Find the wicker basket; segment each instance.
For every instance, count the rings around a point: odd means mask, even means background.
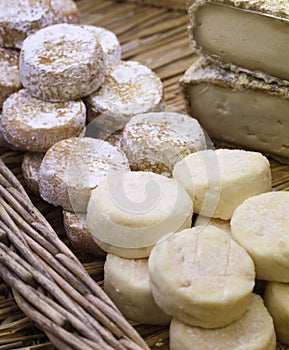
[[[22,154],[1,149],[1,157],[4,162],[0,162],[0,271],[4,281],[0,286],[1,293],[0,306],[0,349],[29,349],[33,350],[70,349],[101,349],[150,349],[168,350],[168,329],[164,327],[130,325],[119,312],[101,289],[103,276],[103,260],[95,260],[71,251],[63,229],[61,211],[48,205],[28,192],[28,196],[20,183],[23,183],[21,168]],[[195,57],[190,48],[186,28],[188,19],[184,9],[184,1],[159,2],[147,0],[145,6],[141,1],[119,2],[108,0],[81,0],[77,2],[80,10],[82,23],[102,26],[116,32],[122,44],[123,59],[139,61],[151,67],[162,79],[165,90],[165,97],[168,108],[175,110],[184,110],[184,104],[178,88],[178,80],[192,63]],[[273,187],[277,190],[289,190],[289,167],[272,161]],[[156,3],[160,5],[165,4],[181,10],[170,10],[166,7],[150,5]],[[4,164],[4,163],[14,172],[14,176]],[[277,349],[289,349],[280,345]]]

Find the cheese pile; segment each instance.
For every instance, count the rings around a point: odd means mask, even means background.
[[[284,163],[289,163],[289,121],[288,117],[289,109],[289,78],[288,61],[289,47],[288,43],[289,21],[289,6],[287,1],[262,0],[258,1],[252,0],[188,0],[187,5],[190,23],[188,30],[191,38],[191,44],[193,51],[201,55],[187,71],[181,81],[182,90],[186,100],[188,113],[198,119],[201,124],[212,138],[220,145],[238,146],[247,149],[257,150],[269,155]]]

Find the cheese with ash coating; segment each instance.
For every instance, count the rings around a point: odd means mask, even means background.
[[[53,103],[40,100],[30,95],[26,89],[22,89],[12,95],[4,102],[1,123],[4,136],[14,147],[20,150],[24,150],[34,152],[45,152],[53,145],[57,142],[63,139],[79,135],[85,126],[86,114],[86,109],[84,104],[81,100],[58,103]]]
[[[11,94],[15,92],[21,88],[20,75],[18,64],[19,60],[19,55],[18,51],[4,48],[0,48],[0,110],[1,112],[3,103]]]
[[[61,17],[53,7],[50,0],[41,0],[37,1],[33,0],[0,0],[0,46],[10,48],[20,49],[25,38],[40,29],[51,25],[57,23],[61,22]]]
[[[206,149],[206,137],[198,121],[185,114],[170,112],[149,112],[151,113],[142,114],[132,117],[123,129],[121,147],[128,158],[132,170],[150,171],[165,175],[170,177],[174,165],[180,160],[190,153]]]
[[[122,61],[119,63],[111,66],[106,76],[105,81],[101,88],[97,91],[89,96],[86,100],[88,111],[88,121],[92,121],[99,131],[100,137],[105,138],[115,131],[123,128],[132,116],[151,111],[158,111],[163,108],[162,104],[163,90],[162,84],[159,77],[147,67],[137,62],[129,61]]]
[[[28,89],[31,94],[37,98],[54,102],[73,100],[89,95],[100,87],[104,80],[105,69],[104,54],[101,46],[96,36],[88,30],[80,26],[69,24],[58,24],[40,30],[36,33],[30,36],[24,41],[20,56],[20,69],[21,81],[24,87]]]
[[[116,172],[129,171],[129,164],[127,159],[122,151],[103,140],[86,137],[82,138],[72,138],[60,141],[50,148],[47,152],[42,162],[40,169],[40,182],[39,186],[41,197],[48,202],[56,206],[62,206],[65,210],[85,213],[92,189],[95,189],[99,184],[108,174],[111,176]]]

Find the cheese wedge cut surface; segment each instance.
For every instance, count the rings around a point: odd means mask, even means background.
[[[242,203],[235,211],[231,220],[231,228],[232,234],[235,240],[246,249],[254,261],[256,269],[256,275],[258,279],[270,281],[285,282],[289,282],[289,265],[288,261],[289,253],[289,234],[288,230],[289,222],[289,192],[282,191],[270,192],[249,198]]]
[[[85,127],[86,115],[86,109],[84,103],[80,100],[61,103],[53,103],[41,100],[34,97],[24,88],[12,95],[4,102],[1,121],[4,137],[17,149],[35,152],[46,152],[49,148],[62,139],[78,136]]]
[[[105,138],[115,131],[123,128],[132,116],[142,113],[161,110],[162,106],[163,90],[162,84],[160,78],[151,70],[147,67],[137,62],[129,61],[123,61],[111,66],[107,73],[104,83],[100,89],[88,97],[86,101],[88,112],[88,122],[92,121],[99,130],[100,137]]]
[[[60,141],[50,148],[47,152],[42,162],[40,169],[40,177],[39,189],[42,198],[48,202],[56,206],[62,206],[65,210],[85,213],[92,189],[96,188],[103,179],[105,179],[108,173],[112,176],[116,172],[130,171],[128,161],[124,154],[117,148],[102,140],[85,137],[83,138],[72,138]]]
[[[213,58],[228,65],[232,64],[252,71],[256,71],[280,78],[284,80],[289,80],[288,64],[289,46],[288,42],[289,28],[289,6],[287,1],[261,0],[262,1],[248,0],[237,1],[235,0],[221,0],[211,1],[197,0],[189,9],[189,13],[191,25],[189,30],[192,38],[192,46]]]
[[[18,64],[19,58],[19,52],[15,50],[6,49],[4,48],[0,48],[0,111],[2,110],[2,106],[4,101],[13,93],[17,91],[21,88],[20,75]]]
[[[239,146],[246,149],[257,150],[265,154],[271,155],[282,162],[289,162],[289,143],[288,139],[289,127],[288,115],[289,111],[289,92],[288,87],[281,85],[283,81],[272,79],[262,80],[244,72],[235,73],[229,70],[225,70],[215,63],[201,57],[189,68],[180,82],[185,99],[187,112],[199,121],[210,137],[219,145]]]
[[[244,249],[240,246],[224,231],[216,227],[210,225],[191,228],[163,238],[154,247],[149,258],[149,271],[152,291],[156,303],[169,315],[193,326],[198,326],[204,328],[213,328],[224,327],[241,318],[248,306],[254,283],[255,274],[253,261]]]
[[[193,153],[176,163],[173,170],[173,177],[183,185],[190,195],[194,203],[194,211],[202,215],[229,220],[232,216],[235,209],[247,198],[264,192],[268,192],[271,188],[271,174],[269,161],[261,153],[239,150],[221,149],[215,150],[206,150]]]
[[[22,171],[27,187],[35,194],[39,196],[39,177],[40,167],[45,154],[43,153],[30,152],[26,152],[24,155],[21,167],[22,167]]]
[[[87,225],[86,214],[80,213],[76,213],[63,210],[63,216],[64,228],[68,238],[73,247],[81,252],[87,253],[92,255],[96,257],[104,257],[105,254],[94,241],[91,236],[88,230]]]
[[[160,174],[171,176],[172,170],[175,163],[191,153],[201,150],[206,149],[206,140],[204,132],[198,122],[185,114],[170,112],[152,112],[133,116],[123,129],[121,147],[128,158],[130,163],[131,169],[137,171],[151,171]]]
[[[259,295],[252,294],[248,307],[242,318],[227,326],[227,327],[209,330],[196,327],[192,327],[176,319],[173,319],[170,326],[170,350],[258,350],[276,350],[276,339],[273,322],[271,317],[264,305],[263,301]]]
[[[277,339],[284,344],[289,345],[288,322],[289,324],[289,286],[287,283],[269,282],[266,287],[264,297],[265,304],[274,321],[275,330],[276,330]]]
[[[89,230],[93,238],[102,249],[112,254],[127,258],[140,258],[148,256],[152,248],[161,237],[165,234],[178,231],[191,226],[193,206],[192,202],[185,190],[176,180],[150,172],[138,172],[132,171],[108,176],[92,193],[89,202],[87,212],[87,221]]]
[[[53,102],[57,102],[73,100],[89,95],[100,87],[104,80],[105,69],[104,54],[101,46],[96,36],[88,30],[80,26],[69,24],[58,24],[40,30],[34,34],[30,36],[24,41],[20,56],[20,69],[21,81],[24,87],[28,89],[31,94],[37,98]]]
[[[170,317],[163,312],[156,304],[151,293],[148,269],[148,259],[125,259],[108,253],[104,267],[104,290],[125,317],[141,324],[168,325],[170,321]]]

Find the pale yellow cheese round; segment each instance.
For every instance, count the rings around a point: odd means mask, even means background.
[[[128,161],[124,154],[117,148],[102,140],[86,137],[82,138],[71,138],[60,141],[50,148],[47,152],[41,164],[39,179],[40,177],[39,188],[41,197],[48,202],[56,206],[62,206],[65,210],[85,213],[92,189],[96,188],[102,180],[106,178],[107,174],[111,175],[118,172],[129,171],[129,166]]]
[[[81,252],[85,253],[90,254],[96,257],[104,257],[105,255],[104,251],[100,249],[100,247],[95,243],[90,234],[87,227],[86,214],[82,213],[76,213],[63,210],[63,216],[64,228],[68,238],[73,247]]]
[[[274,321],[275,328],[277,337],[278,340],[283,343],[289,345],[289,334],[288,330],[289,316],[289,285],[286,283],[273,282],[269,282],[266,287],[264,297],[265,304]]]
[[[30,152],[26,152],[24,155],[22,163],[22,172],[27,186],[34,194],[39,195],[39,173],[41,164],[45,154],[43,153]]]
[[[127,258],[138,258],[147,257],[158,239],[169,232],[175,232],[191,226],[191,222],[193,206],[192,201],[182,186],[176,180],[149,172],[133,172],[111,174],[92,192],[87,211],[87,221],[89,230],[92,236],[102,249],[110,253]]]
[[[61,21],[61,17],[53,7],[50,0],[0,0],[0,47],[16,48],[20,49],[25,38],[40,29]]]
[[[170,326],[170,350],[276,350],[276,338],[272,319],[264,305],[262,298],[256,294],[252,294],[248,308],[242,318],[231,324],[223,328],[213,329],[205,329],[190,326],[176,319],[173,319]]]
[[[62,17],[62,22],[67,23],[75,24],[79,24],[80,21],[78,9],[76,4],[75,1],[71,0],[51,0],[52,7],[59,13],[59,11]]]
[[[164,175],[171,176],[172,171],[175,164],[189,154],[198,151],[206,149],[206,140],[205,135],[200,125],[197,120],[185,114],[170,112],[149,112],[151,113],[140,114],[133,117],[130,120],[124,127],[122,135],[121,147],[128,158],[132,170],[151,171]]]
[[[260,153],[241,150],[225,149],[218,149],[216,150],[206,150],[193,153],[176,163],[173,170],[173,177],[185,187],[194,202],[194,206],[195,212],[204,216],[219,218],[225,220],[230,220],[234,211],[244,200],[250,197],[261,193],[270,191],[271,187],[271,174],[269,161]]]
[[[104,83],[100,89],[89,96],[86,100],[88,111],[88,121],[90,122],[94,120],[94,124],[98,127],[100,134],[104,134],[104,138],[115,131],[123,128],[130,119],[134,115],[151,111],[160,111],[163,107],[162,103],[163,91],[162,84],[160,78],[149,68],[137,62],[129,61],[122,61],[111,66],[107,73]]]
[[[231,229],[233,237],[236,241],[246,249],[253,259],[256,267],[256,274],[258,279],[263,280],[281,282],[289,282],[289,192],[285,191],[278,191],[276,192],[270,192],[249,198],[242,203],[235,211],[231,220]]]
[[[153,249],[149,258],[149,271],[152,291],[156,303],[169,315],[191,325],[206,328],[215,328],[224,327],[241,318],[247,308],[254,285],[255,272],[253,261],[245,250],[240,246],[224,231],[214,226],[209,225],[194,227],[162,238]]]
[[[94,26],[90,25],[86,25],[82,27],[88,30],[89,30],[96,35],[102,47],[105,57],[106,64],[109,65],[113,63],[119,63],[121,59],[121,46],[117,37],[113,32],[109,30],[102,27]]]
[[[163,312],[156,304],[154,300],[151,292],[148,269],[148,259],[125,259],[108,253],[104,267],[104,290],[125,317],[138,323],[143,324],[164,325],[168,325],[170,321],[170,317]]]
[[[11,94],[15,92],[21,88],[20,75],[18,64],[19,60],[19,52],[15,50],[6,49],[4,48],[0,48],[0,111],[2,110],[2,106],[4,102]]]
[[[20,150],[35,152],[45,152],[54,144],[63,139],[79,135],[85,126],[86,116],[86,109],[84,104],[81,100],[58,103],[53,103],[41,100],[34,97],[24,88],[12,95],[4,102],[3,107],[1,123],[4,136],[11,145]]]
[[[104,54],[101,46],[96,36],[88,30],[80,26],[69,24],[58,24],[40,30],[26,39],[23,44],[20,55],[20,71],[21,81],[24,87],[28,89],[31,94],[37,98],[54,102],[73,100],[89,95],[100,87],[104,80],[105,69]]]

